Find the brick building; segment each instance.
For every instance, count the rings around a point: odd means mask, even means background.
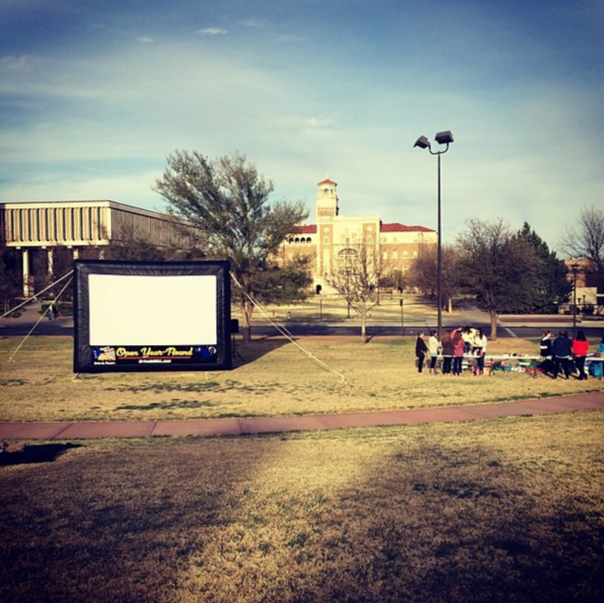
[[[390,275],[398,271],[403,274],[409,269],[415,259],[426,249],[437,244],[437,234],[434,230],[418,225],[410,226],[399,223],[383,223],[378,215],[358,217],[347,217],[340,214],[339,201],[336,182],[327,178],[318,183],[315,212],[316,224],[306,224],[298,226],[282,245],[280,255],[281,261],[285,263],[294,259],[299,254],[312,256],[312,272],[315,285],[325,286],[328,275],[334,271],[340,259],[360,245],[364,246],[380,260],[383,275]]]

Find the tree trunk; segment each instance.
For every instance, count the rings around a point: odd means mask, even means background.
[[[247,343],[251,342],[251,325],[252,319],[253,307],[252,303],[247,300],[241,302],[240,308],[243,319],[243,323],[242,332],[243,341]]]
[[[361,334],[362,342],[365,343],[367,342],[367,314],[366,312],[364,313],[360,313],[361,321]]]
[[[491,325],[491,335],[490,339],[493,341],[497,341],[497,330],[498,314],[496,310],[490,309],[492,310],[489,310]]]

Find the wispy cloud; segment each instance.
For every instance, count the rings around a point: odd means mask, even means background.
[[[225,35],[228,33],[227,30],[220,28],[216,28],[210,27],[212,28],[207,28],[198,30],[197,33],[198,33],[205,36],[212,36]]]
[[[263,28],[267,26],[267,20],[254,18],[244,20],[240,22],[244,27],[255,28]]]
[[[72,11],[53,11],[53,20],[28,20],[36,0],[6,0],[12,8],[0,22],[0,199],[106,197],[150,207],[159,199],[149,188],[163,168],[166,155],[176,148],[197,150],[211,157],[241,150],[276,184],[280,195],[308,199],[312,210],[316,183],[328,172],[339,184],[342,212],[347,215],[379,214],[385,220],[435,227],[435,159],[413,147],[416,137],[451,128],[456,140],[443,162],[443,235],[447,241],[462,229],[467,218],[503,215],[516,228],[526,218],[551,247],[560,224],[574,219],[573,205],[596,202],[604,185],[595,133],[604,129],[601,108],[604,102],[602,41],[601,0],[575,0],[577,13],[572,20],[551,11],[534,11],[524,2],[430,0],[429,7],[385,0],[375,12],[367,2],[324,2],[320,19],[308,9],[308,3],[267,0],[254,12],[239,0],[181,0],[176,11],[155,0],[148,0],[143,14],[136,3],[127,3],[118,17],[108,4],[99,4],[94,18],[74,23]],[[201,7],[205,28],[196,30]],[[236,32],[238,44],[218,44],[231,38]],[[446,41],[433,33],[447,29]]]
[[[38,60],[33,55],[23,54],[24,55],[14,56],[12,55],[1,58],[0,63],[1,68],[6,71],[26,71],[31,69]]]

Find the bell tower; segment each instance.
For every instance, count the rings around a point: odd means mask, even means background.
[[[337,190],[337,183],[331,180],[328,177],[318,184],[318,192],[316,202],[316,207],[317,223],[326,220],[336,217],[339,213]]]

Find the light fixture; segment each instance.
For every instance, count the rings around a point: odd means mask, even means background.
[[[428,139],[424,136],[420,136],[417,140],[414,145],[414,149],[415,147],[426,148],[430,148],[430,143]]]
[[[449,131],[444,131],[436,134],[435,139],[439,144],[449,144],[453,142],[454,140],[451,132]]]

